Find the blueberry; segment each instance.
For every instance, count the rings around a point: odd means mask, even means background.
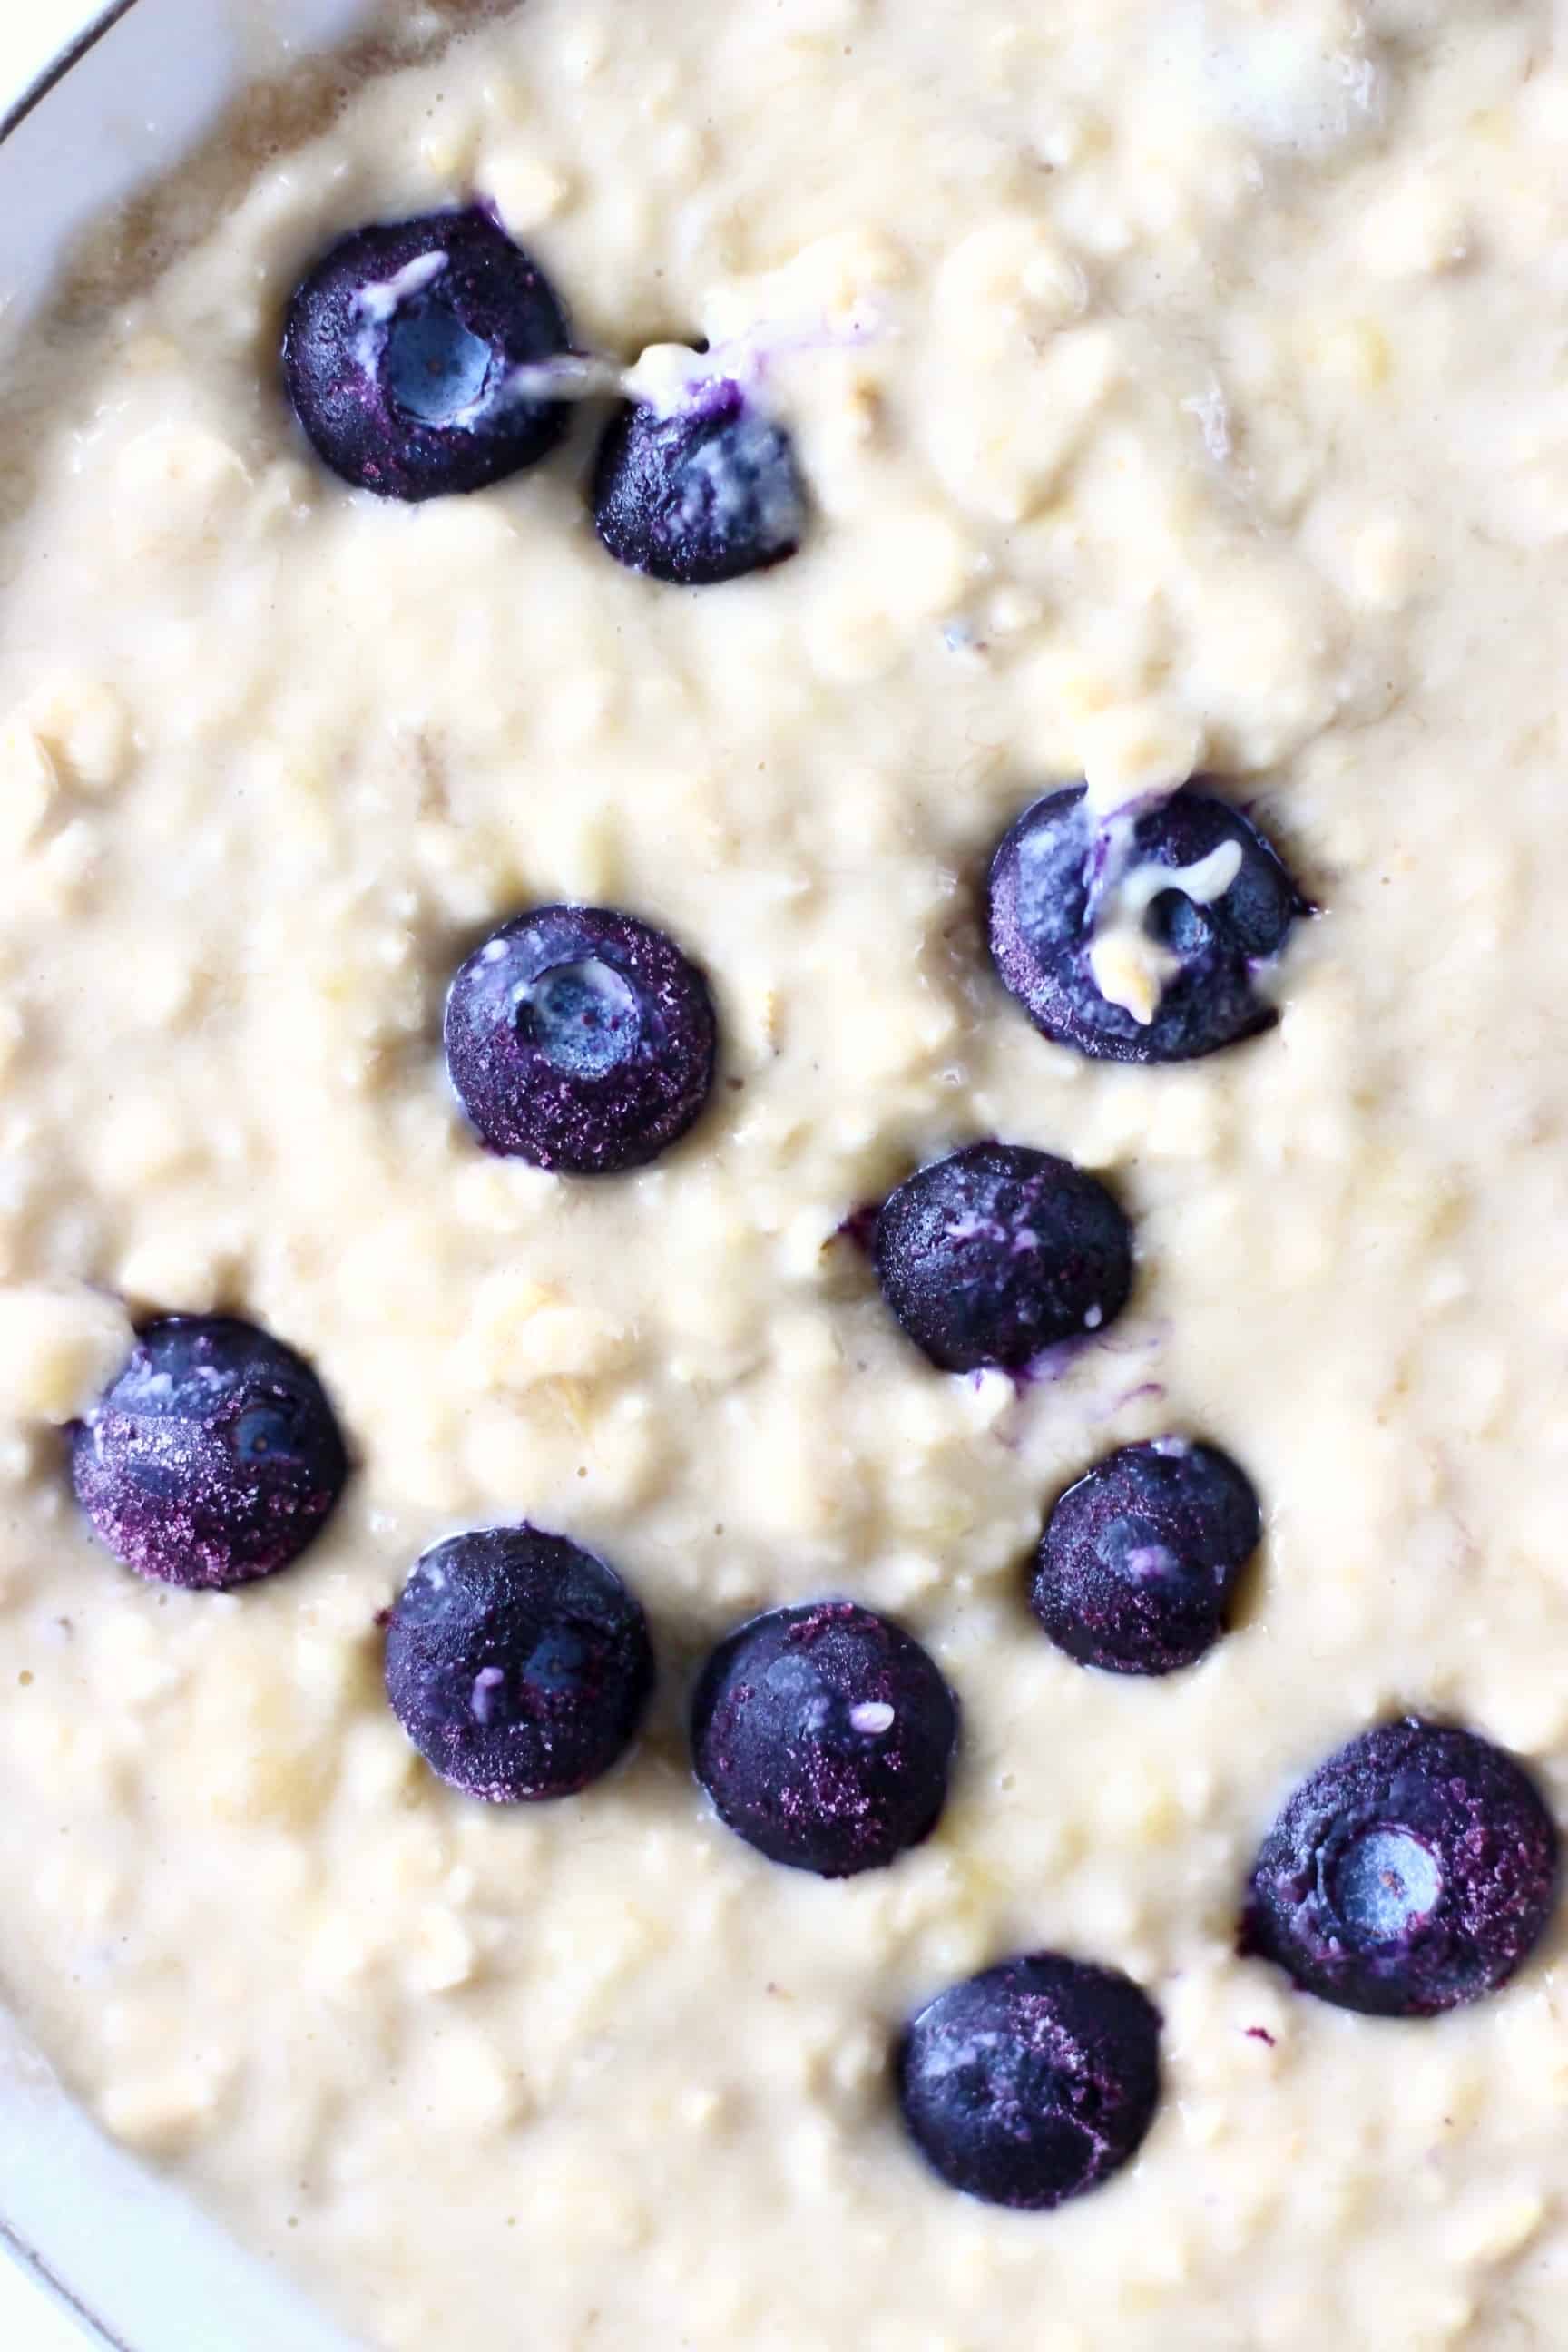
[[[796,552],[805,525],[805,499],[789,434],[757,410],[732,382],[701,383],[681,405],[669,412],[644,403],[624,404],[607,428],[599,449],[591,495],[595,525],[604,545],[624,566],[672,584],[697,586],[724,583],[778,563]]]
[[[1110,1327],[1125,1306],[1132,1282],[1131,1233],[1122,1211],[1101,1182],[1064,1160],[1033,1150],[992,1141],[977,1143],[919,1171],[891,1193],[878,1215],[873,1245],[877,1272],[888,1306],[909,1336],[938,1367],[958,1372],[993,1364],[1019,1370],[1048,1346]]]
[[[1371,1729],[1335,1753],[1297,1787],[1262,1844],[1252,1876],[1242,1931],[1242,1949],[1283,1967],[1301,1989],[1337,2005],[1374,2016],[1429,2017],[1495,1991],[1515,1973],[1541,1937],[1553,1904],[1558,1846],[1556,1830],[1533,1783],[1512,1757],[1473,1732],[1411,1717]]]
[[[1030,1588],[1031,1605],[1053,1642],[1081,1664],[1123,1674],[1163,1675],[1194,1664],[1226,1631],[1226,1609],[1237,1580],[1260,1542],[1261,1518],[1258,1496],[1247,1476],[1226,1454],[1209,1445],[1170,1435],[1121,1448],[1100,1461],[1062,1494],[1050,1513],[1037,1555]]]
[[[990,871],[987,918],[991,954],[1002,982],[1045,1035],[1089,1057],[1134,1063],[1177,1062],[1206,1055],[1273,1026],[1279,1013],[1254,984],[1259,969],[1279,955],[1294,919],[1310,910],[1273,847],[1239,812],[1203,792],[1184,788],[1135,817],[1124,813],[1097,830],[1086,808],[1084,788],[1076,786],[1039,799],[1016,821],[996,849]],[[1121,907],[1121,927],[1159,961],[1163,982],[1145,1020],[1102,992],[1094,958]],[[1150,895],[1155,870],[1173,869],[1173,886]]]
[[[512,242],[490,215],[478,207],[360,229],[334,246],[299,286],[289,309],[283,348],[286,385],[300,423],[326,466],[353,486],[408,502],[481,489],[540,461],[559,443],[566,428],[568,408],[519,386],[515,373],[557,357],[568,349],[569,331],[560,301],[531,257]]]
[[[889,1620],[847,1601],[827,1601],[775,1610],[742,1626],[716,1648],[700,1676],[693,1705],[692,1738],[696,1772],[727,1825],[772,1861],[833,1879],[886,1866],[931,1832],[942,1809],[958,1727],[957,1704],[936,1666],[921,1645]]]
[[[646,1165],[681,1137],[702,1112],[713,1084],[717,1025],[706,980],[666,936],[627,915],[606,909],[548,905],[507,922],[466,961],[452,982],[445,1014],[447,1072],[462,1107],[488,1149],[546,1170],[573,1174],[613,1173]]]
[[[291,1349],[249,1323],[224,1317],[170,1316],[142,1330],[128,1361],[88,1416],[70,1430],[72,1475],[78,1498],[101,1540],[120,1560],[143,1576],[194,1589],[223,1589],[269,1575],[291,1563],[321,1531],[338,1501],[348,1471],[344,1447],[331,1404],[311,1368]]]
[[[907,2126],[924,2158],[950,2187],[993,2204],[1035,2211],[1054,2207],[1100,2185],[1131,2158],[1145,2137],[1158,2104],[1160,2014],[1142,1990],[1121,1973],[1049,1952],[1012,1959],[949,1988],[921,2011],[902,2038],[896,2060],[899,2093]]]
[[[653,1681],[653,1657],[643,1608],[605,1564],[565,1538],[524,1526],[471,1531],[439,1543],[418,1560],[389,1617],[384,1675],[390,1703],[411,1742],[444,1781],[493,1803],[573,1795],[608,1771],[626,1749],[637,1727]]]

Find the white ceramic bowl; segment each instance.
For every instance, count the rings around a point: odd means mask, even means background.
[[[104,2140],[63,2095],[49,2069],[0,2009],[0,2245],[23,2263],[99,2344],[120,2352],[353,2352],[353,2347],[270,2272],[244,2254],[184,2198]],[[369,0],[118,0],[102,11],[81,0],[79,35],[0,119],[0,311],[6,333],[23,332],[71,238],[91,216],[183,155],[256,74],[344,37],[370,10]]]

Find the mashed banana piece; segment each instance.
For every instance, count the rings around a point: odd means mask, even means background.
[[[364,82],[299,152],[198,166],[159,200],[165,266],[139,280],[112,255],[17,366],[5,398],[0,795],[8,902],[0,949],[0,1973],[87,2104],[391,2352],[526,2340],[544,2352],[1314,2352],[1325,2343],[1511,2352],[1561,2341],[1568,2096],[1562,1927],[1497,2000],[1408,2028],[1331,2011],[1233,1948],[1241,1880],[1284,1790],[1352,1731],[1406,1706],[1455,1715],[1522,1754],[1568,1814],[1563,1367],[1568,1359],[1568,826],[1563,823],[1568,415],[1562,378],[1568,59],[1548,0],[531,0],[432,62]],[[491,494],[408,511],[348,495],[309,459],[279,397],[276,343],[289,289],[336,233],[482,192],[536,250],[595,350],[765,333],[817,515],[795,562],[731,590],[672,594],[609,562],[582,509],[587,445]],[[1090,1067],[1043,1044],[984,971],[973,887],[994,839],[1037,790],[1083,774],[1102,806],[1200,769],[1261,812],[1324,916],[1295,934],[1275,1034],[1193,1068]],[[459,1124],[438,1068],[440,993],[467,946],[519,905],[564,896],[631,905],[712,974],[728,1046],[716,1110],[683,1150],[625,1182],[574,1186],[484,1159]],[[331,1534],[289,1574],[229,1598],[143,1587],[91,1545],[67,1494],[56,1423],[92,1393],[124,1315],[221,1306],[249,1313],[315,1360],[360,1464]],[[663,1682],[642,1749],[582,1801],[500,1811],[445,1791],[407,1748],[381,1695],[376,1613],[436,1537],[521,1514],[603,1551],[649,1605]],[[769,1869],[709,1817],[689,1783],[680,1719],[690,1663],[745,1612],[837,1591],[903,1617],[960,1692],[967,1744],[940,1832],[890,1872],[829,1885]],[[953,1976],[1038,1945],[1127,1969],[1164,2012],[1166,2097],[1138,2161],[1103,2193],[1034,2220],[952,2197],[903,2144],[885,2074],[896,2024]],[[1114,1172],[1144,1251],[1132,1311],[1053,1385],[942,1379],[900,1340],[839,1224],[926,1156],[994,1134]],[[1021,1565],[1053,1494],[1102,1451],[1175,1425],[1223,1444],[1258,1482],[1270,1530],[1244,1622],[1197,1672],[1132,1685],[1081,1671],[1045,1643],[1022,1602]]]

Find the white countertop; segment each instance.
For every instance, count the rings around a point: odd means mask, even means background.
[[[0,2252],[0,2341],[9,2352],[82,2352],[89,2340],[71,2321],[58,2315],[52,2304],[42,2295],[29,2278]]]
[[[0,90],[6,103],[98,11],[94,0],[0,0]]]

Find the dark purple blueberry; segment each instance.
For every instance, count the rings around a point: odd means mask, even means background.
[[[535,263],[485,211],[477,207],[357,230],[335,245],[301,282],[289,305],[283,346],[286,383],[299,419],[324,463],[346,483],[408,502],[479,490],[538,462],[560,442],[569,412],[517,374],[565,352],[570,336],[561,303]]]
[[[1122,1674],[1162,1675],[1193,1664],[1222,1636],[1234,1585],[1261,1540],[1261,1517],[1256,1490],[1243,1471],[1223,1451],[1176,1435],[1123,1446],[1096,1465],[1063,1493],[1049,1514],[1029,1586],[1032,1607],[1053,1642],[1081,1664]]]
[[[696,1772],[726,1824],[771,1861],[834,1879],[888,1865],[931,1833],[943,1807],[958,1727],[956,1701],[929,1654],[896,1624],[854,1603],[829,1601],[777,1610],[748,1622],[719,1645],[702,1672],[692,1706],[692,1740]]]
[[[1512,1757],[1474,1733],[1411,1717],[1368,1730],[1334,1754],[1295,1790],[1263,1843],[1251,1878],[1241,1948],[1285,1968],[1301,1989],[1344,2008],[1373,2015],[1410,2018],[1434,2015],[1498,1990],[1524,1961],[1546,1927],[1555,1896],[1557,1832],[1532,1781]]]
[[[1106,1186],[1067,1161],[1027,1148],[982,1141],[918,1171],[889,1196],[877,1219],[873,1254],[886,1302],[907,1334],[938,1367],[958,1372],[993,1365],[1018,1370],[1050,1346],[1109,1328],[1125,1306],[1132,1282],[1131,1229]]]
[[[194,1589],[224,1589],[269,1575],[291,1563],[320,1532],[335,1507],[348,1472],[344,1447],[331,1404],[312,1369],[289,1347],[247,1322],[225,1317],[170,1316],[142,1329],[128,1361],[90,1412],[69,1433],[74,1489],[98,1536],[121,1561],[143,1576]]]
[[[950,2187],[993,2204],[1029,2210],[1047,2210],[1102,2184],[1133,2156],[1147,2133],[1160,2098],[1159,2012],[1139,1987],[1120,1972],[1047,1952],[1012,1959],[949,1988],[921,2011],[903,2036],[897,2058],[898,2090],[908,2128],[924,2158]]]
[[[1131,1063],[1177,1062],[1205,1056],[1275,1025],[1279,1012],[1255,986],[1258,971],[1279,955],[1294,919],[1310,910],[1270,843],[1238,811],[1205,793],[1186,787],[1137,814],[1123,811],[1096,826],[1088,812],[1082,786],[1049,793],[1028,808],[1004,837],[991,865],[988,897],[988,941],[998,975],[1043,1034],[1087,1056]],[[1098,930],[1150,867],[1181,871],[1197,896],[1177,880],[1152,897],[1138,919],[1169,967],[1157,1006],[1147,1022],[1101,993],[1091,959]],[[1233,844],[1240,861],[1233,877],[1210,898],[1192,872]]]
[[[714,1009],[705,978],[666,936],[623,912],[590,908],[548,905],[507,922],[468,959],[453,980],[445,1013],[445,1045],[448,1073],[461,1106],[489,1150],[567,1174],[615,1173],[645,1165],[679,1139],[700,1115],[712,1087],[717,1045]]]
[[[419,1559],[389,1617],[384,1675],[390,1704],[411,1741],[440,1778],[465,1792],[494,1803],[573,1795],[610,1770],[634,1738],[653,1682],[653,1657],[644,1612],[637,1599],[608,1567],[568,1539],[523,1526],[472,1531],[440,1542]]]
[[[679,407],[668,411],[642,403],[625,404],[608,426],[600,446],[591,493],[597,534],[613,556],[628,568],[672,584],[697,586],[724,583],[778,563],[796,552],[805,525],[806,503],[790,436],[747,400],[737,384],[721,380],[699,385]]]

